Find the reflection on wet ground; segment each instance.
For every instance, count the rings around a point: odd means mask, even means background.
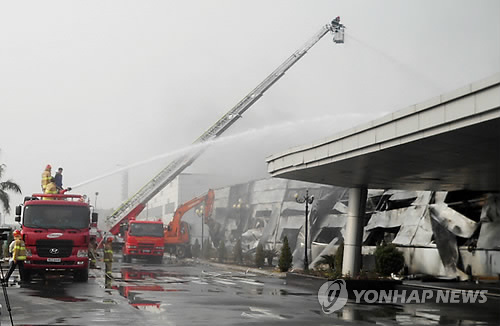
[[[22,314],[28,317],[14,324],[22,326],[24,320],[37,321],[39,325],[117,325],[128,319],[128,325],[145,324],[152,325],[167,325],[166,321],[176,324],[211,324],[224,325],[261,323],[267,325],[279,324],[296,325],[312,324],[345,325],[436,325],[500,325],[499,312],[492,308],[449,305],[421,304],[356,304],[350,300],[343,309],[328,315],[322,311],[317,299],[317,292],[305,287],[293,286],[278,278],[237,271],[230,271],[204,264],[118,264],[113,266],[113,282],[111,288],[105,290],[102,270],[91,272],[94,277],[87,283],[76,283],[70,278],[38,279],[20,287],[9,287],[17,296],[11,301],[30,305],[30,311]],[[3,315],[2,322],[7,320]]]
[[[27,294],[34,297],[46,298],[64,302],[77,302],[88,301],[84,298],[79,298],[69,295],[66,290],[66,287],[71,285],[73,283],[71,282],[55,280],[38,280],[25,284],[20,285],[22,288],[31,290]]]
[[[179,278],[181,275],[175,273],[171,273],[161,270],[140,270],[130,267],[121,268],[121,278],[115,278],[115,283],[118,285],[114,285],[113,288],[118,290],[121,296],[127,299],[130,305],[137,309],[156,313],[161,312],[161,301],[143,299],[141,295],[147,292],[172,292],[187,291],[187,289],[169,288],[164,287],[162,284],[182,283],[187,282]]]
[[[385,304],[357,304],[350,302],[340,310],[335,312],[333,316],[341,320],[355,322],[362,322],[370,324],[399,325],[433,325],[437,324],[442,325],[500,325],[500,319],[492,313],[471,310],[467,313],[464,312],[460,313],[458,307],[448,306],[450,307],[442,306],[438,307],[422,304],[407,304],[403,305]],[[321,310],[313,311],[319,315],[323,314]]]
[[[331,322],[339,321],[368,324],[401,325],[430,325],[434,324],[447,325],[495,325],[500,324],[498,319],[485,311],[481,318],[472,314],[457,314],[457,308],[451,306],[439,307],[423,304],[408,305],[388,304],[356,304],[351,301],[342,309],[330,315],[325,315],[321,310],[316,300],[317,293],[306,289],[289,287],[282,281],[275,279],[262,277],[252,274],[241,272],[202,270],[192,267],[173,271],[126,267],[121,269],[121,278],[117,280],[117,288],[122,296],[128,299],[129,303],[136,308],[149,312],[156,313],[165,311],[165,297],[161,297],[159,293],[178,292],[186,292],[200,294],[214,295],[210,301],[223,301],[226,309],[233,305],[238,306],[239,300],[254,300],[255,296],[259,296],[264,300],[272,300],[272,297],[293,298],[297,300],[286,299],[292,307],[305,299],[313,308],[305,309],[300,312],[311,317],[324,318]],[[278,312],[268,307],[247,306],[240,314],[245,319],[253,319],[271,321],[290,320],[296,320],[297,316],[289,312],[298,308]],[[240,299],[226,299],[235,296]],[[261,279],[267,279],[265,284]]]
[[[283,289],[272,288],[268,289],[264,289],[263,287],[258,287],[260,288],[247,289],[244,291],[239,291],[235,292],[235,294],[240,295],[250,294],[255,295],[261,295],[282,296],[314,296],[317,294],[305,292],[300,292],[290,291]]]
[[[119,291],[120,295],[128,300],[129,304],[138,309],[150,311],[153,310],[157,312],[161,305],[162,300],[152,300],[147,298],[158,296],[160,292],[186,292],[195,290],[191,286],[198,286],[195,292],[204,293],[222,293],[227,291],[240,296],[264,295],[275,296],[312,296],[312,293],[292,291],[273,287],[265,288],[263,283],[255,279],[256,275],[248,273],[240,272],[195,270],[188,268],[184,269],[183,272],[175,271],[166,271],[162,269],[156,269],[153,267],[143,267],[127,266],[121,268],[119,274],[115,277],[114,284],[112,288]],[[256,313],[256,310],[250,313]]]

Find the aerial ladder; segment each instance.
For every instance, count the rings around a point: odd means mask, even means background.
[[[325,25],[310,39],[287,59],[254,89],[224,115],[220,119],[193,142],[194,145],[208,142],[213,140],[222,134],[234,123],[241,117],[244,112],[248,109],[275,83],[299,60],[323,37],[329,32],[333,32],[333,43],[344,43],[344,32],[345,26],[340,23],[340,17],[336,17],[331,23]],[[115,235],[119,233],[120,225],[126,221],[135,219],[145,207],[148,202],[183,171],[193,163],[203,152],[207,146],[195,146],[194,150],[182,155],[171,162],[152,179],[147,183],[107,218],[107,222],[110,233]]]

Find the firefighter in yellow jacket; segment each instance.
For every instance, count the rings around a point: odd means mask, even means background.
[[[104,253],[105,275],[105,287],[107,288],[111,287],[112,275],[112,266],[113,258],[112,243],[113,239],[112,237],[108,237],[104,246]]]
[[[45,194],[57,194],[58,192],[57,187],[55,183],[55,178],[51,176],[50,181],[46,186],[45,190]],[[47,197],[43,197],[44,200],[51,200],[55,198]]]
[[[51,164],[47,165],[43,173],[42,174],[41,182],[42,192],[45,193],[45,190],[48,183],[49,185],[52,176],[51,175]]]
[[[14,245],[8,271],[5,277],[2,281],[7,283],[11,275],[18,265],[21,281],[24,281],[24,262],[26,259],[26,250],[24,241],[22,240],[21,233],[18,229],[13,232],[14,240]]]
[[[89,246],[88,254],[90,262],[89,268],[92,269],[96,269],[97,267],[96,263],[97,259],[97,247],[96,238],[92,236],[91,235]]]

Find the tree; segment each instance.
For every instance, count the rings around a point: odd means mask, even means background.
[[[202,257],[206,259],[209,259],[211,255],[211,252],[212,248],[211,243],[209,239],[206,239],[204,242],[202,253]]]
[[[8,214],[10,213],[10,198],[8,192],[21,193],[21,190],[19,186],[11,180],[4,181],[2,182],[1,180],[5,171],[5,167],[6,168],[5,164],[0,164],[0,203],[2,204],[4,212]]]
[[[256,249],[255,264],[257,267],[261,267],[264,266],[265,257],[263,248],[262,244],[259,243]]]
[[[283,244],[281,249],[281,253],[279,261],[279,268],[281,272],[285,272],[289,270],[292,266],[293,258],[290,247],[289,248],[288,239],[286,235],[283,240]]]
[[[225,243],[222,239],[219,243],[218,252],[218,256],[219,262],[223,263],[225,259],[226,254],[226,250]]]
[[[391,273],[399,273],[403,269],[404,265],[404,257],[402,253],[397,249],[395,245],[391,244],[382,244],[376,248],[374,255],[375,255],[376,269],[377,272],[385,276],[391,275]]]
[[[196,239],[194,244],[192,248],[192,254],[194,258],[199,258],[200,256],[201,250],[200,245],[198,239]]]
[[[233,250],[234,260],[236,263],[241,264],[243,263],[243,257],[242,252],[241,239],[238,239]]]

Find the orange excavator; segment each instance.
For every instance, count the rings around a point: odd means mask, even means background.
[[[171,222],[167,226],[164,230],[164,236],[165,248],[167,252],[175,253],[178,258],[182,258],[186,256],[186,253],[190,244],[189,223],[182,221],[183,215],[188,211],[201,204],[205,204],[202,213],[203,224],[213,224],[210,218],[212,213],[214,200],[214,192],[211,188],[207,194],[194,198],[178,207]]]

